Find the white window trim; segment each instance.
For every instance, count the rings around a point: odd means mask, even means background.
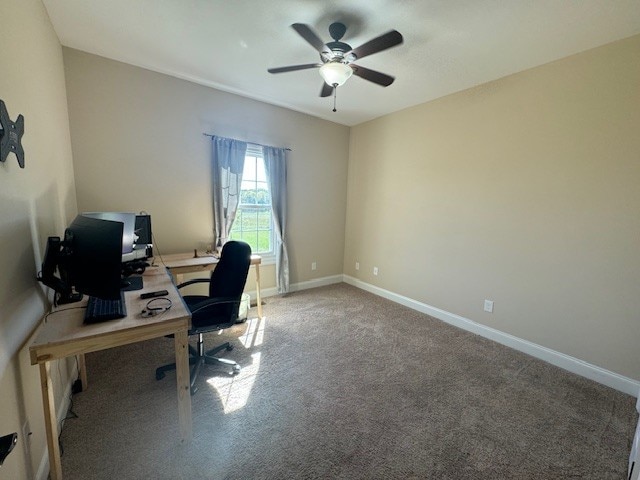
[[[275,264],[276,258],[275,251],[277,238],[273,219],[273,211],[271,213],[270,243],[272,247],[272,251],[265,253],[260,253],[256,252],[256,254],[261,256],[263,266],[264,265],[268,265]],[[256,157],[262,159],[264,163],[263,150],[261,146],[252,144],[248,144],[245,154],[245,157]]]

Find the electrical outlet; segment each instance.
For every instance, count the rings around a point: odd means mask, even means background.
[[[373,267],[373,274],[377,276],[378,274],[378,267]]]
[[[490,300],[486,300],[485,298],[484,303],[484,311],[487,312],[491,313],[493,312],[494,302]]]
[[[358,270],[360,269],[360,265],[359,262],[356,262],[355,265],[355,269]]]
[[[312,262],[311,266],[311,270],[315,271],[317,267],[317,266],[316,262]]]

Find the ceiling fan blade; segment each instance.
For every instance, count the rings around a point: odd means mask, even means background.
[[[403,43],[403,37],[397,30],[392,30],[367,42],[360,46],[344,54],[345,57],[351,53],[355,55],[358,60],[366,56],[385,50]]]
[[[290,26],[312,46],[321,54],[326,49],[325,45],[315,32],[308,25],[299,23],[295,23]]]
[[[390,85],[395,81],[394,77],[388,75],[380,72],[363,67],[353,64],[349,64],[353,71],[353,74],[362,78],[369,81],[385,87]]]
[[[325,82],[323,82],[322,88],[321,90],[320,97],[327,97],[332,95],[334,88],[334,87],[329,85]]]
[[[316,63],[312,64],[305,64],[289,66],[274,68],[268,68],[268,72],[273,74],[282,73],[306,69],[317,68],[321,66],[321,64]]]

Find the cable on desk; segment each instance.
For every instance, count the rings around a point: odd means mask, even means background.
[[[151,317],[159,315],[167,311],[172,307],[172,302],[170,298],[164,297],[157,297],[148,301],[141,313],[141,317]]]
[[[83,306],[73,307],[62,309],[51,311],[45,315],[44,320],[45,324],[47,321],[49,316],[62,312],[68,311],[69,310],[82,309],[86,309],[86,305]]]

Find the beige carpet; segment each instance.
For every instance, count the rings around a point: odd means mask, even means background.
[[[208,336],[209,346],[230,337],[236,348],[226,356],[240,362],[244,371],[235,378],[213,368],[206,369],[193,400],[194,439],[189,447],[178,447],[175,374],[156,382],[154,367],[172,360],[173,341],[164,338],[87,355],[90,389],[74,396],[73,409],[79,418],[66,420],[62,433],[64,476],[70,479],[337,479],[624,479],[636,417],[633,398],[345,284],[340,284],[268,299],[264,321],[251,320],[221,336]]]

